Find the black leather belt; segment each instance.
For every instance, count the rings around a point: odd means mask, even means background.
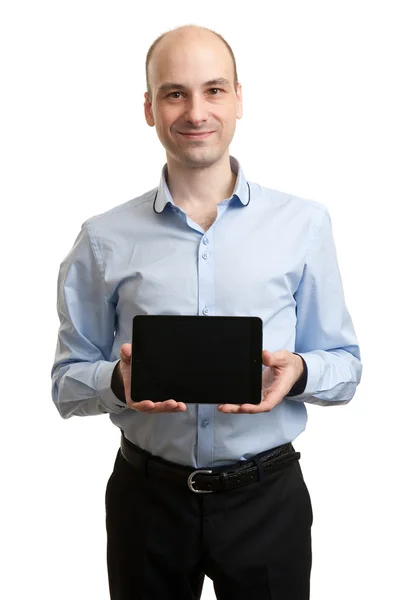
[[[282,469],[300,458],[300,453],[295,451],[291,443],[285,444],[261,453],[245,461],[240,461],[234,464],[221,467],[215,467],[207,469],[193,469],[192,467],[179,465],[153,455],[133,444],[122,435],[120,451],[122,455],[131,466],[144,473],[149,477],[157,477],[165,479],[178,485],[188,486],[191,491],[197,493],[208,493],[226,491],[264,479],[265,474]]]

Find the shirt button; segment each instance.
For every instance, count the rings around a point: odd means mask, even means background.
[[[206,427],[209,423],[209,419],[204,419],[201,424],[203,426],[201,427]]]
[[[202,257],[206,260],[208,257],[209,256],[207,252],[203,252]]]
[[[202,311],[203,314],[205,315],[209,313],[209,309],[208,307],[204,307]]]
[[[209,239],[205,236],[204,235],[202,242],[203,240],[203,242],[205,245],[209,243]]]

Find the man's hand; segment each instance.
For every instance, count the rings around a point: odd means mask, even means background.
[[[262,361],[266,368],[264,370],[262,374],[262,399],[260,404],[245,404],[241,405],[233,404],[218,405],[218,411],[226,413],[242,413],[252,414],[271,411],[288,394],[295,383],[303,373],[303,365],[301,357],[286,350],[280,350],[273,353],[266,350],[262,351]]]
[[[186,411],[187,408],[185,404],[181,402],[177,402],[172,399],[161,402],[154,402],[150,400],[145,400],[138,402],[132,402],[130,397],[131,379],[131,344],[127,343],[123,343],[120,349],[120,356],[121,360],[118,364],[117,370],[119,375],[123,380],[126,402],[128,407],[134,410],[151,414],[169,412],[179,412]]]

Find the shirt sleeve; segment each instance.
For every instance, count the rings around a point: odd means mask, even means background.
[[[295,293],[297,319],[295,352],[303,358],[307,367],[307,381],[304,390],[298,395],[293,396],[290,400],[306,402],[326,406],[345,404],[351,400],[361,379],[362,367],[359,347],[351,318],[346,306],[333,235],[330,215],[326,207],[322,207],[318,224],[314,229],[310,242],[301,280]]]
[[[67,418],[76,415],[83,416],[107,413],[117,413],[127,409],[126,404],[117,397],[111,388],[112,375],[118,360],[110,361],[115,331],[115,305],[108,299],[104,277],[104,270],[99,249],[90,233],[90,221],[85,221],[70,252],[60,265],[57,286],[57,310],[60,323],[54,361],[51,371],[52,387],[52,398],[61,416]]]

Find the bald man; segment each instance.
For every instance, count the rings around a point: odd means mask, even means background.
[[[187,26],[162,34],[149,49],[146,62],[145,120],[155,129],[167,155],[158,187],[135,199],[87,220],[61,267],[58,283],[58,306],[61,323],[52,375],[54,402],[63,417],[106,413],[121,432],[121,443],[106,491],[107,560],[111,600],[166,599],[200,599],[205,574],[212,579],[217,600],[307,600],[310,591],[312,504],[292,442],[306,427],[306,403],[328,406],[349,403],[360,380],[362,368],[358,344],[343,293],[328,210],[322,204],[275,191],[247,180],[237,159],[228,153],[238,119],[242,118],[242,91],[232,50],[221,36],[207,29]],[[261,404],[252,404],[245,397],[242,404],[229,404],[226,397],[219,405],[193,404],[173,400],[132,402],[130,395],[131,349],[131,319],[137,314],[224,315],[259,316],[263,323],[263,387]]]

